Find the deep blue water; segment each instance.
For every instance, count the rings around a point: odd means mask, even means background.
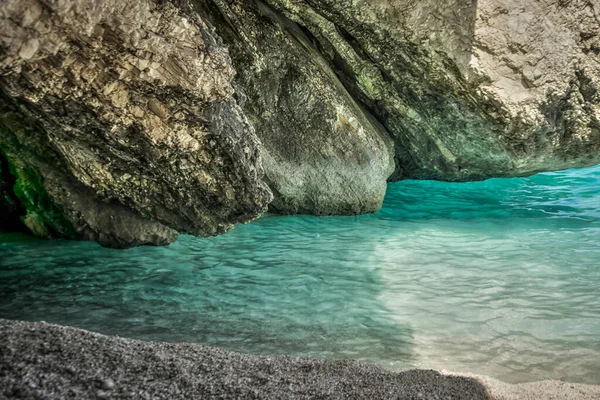
[[[600,167],[511,179],[496,179],[477,183],[403,182],[390,185],[384,208],[378,214],[353,217],[268,216],[219,237],[204,239],[182,236],[178,242],[166,248],[145,247],[122,251],[104,249],[95,244],[61,241],[46,242],[0,235],[0,317],[55,322],[105,333],[149,340],[190,341],[259,354],[285,354],[316,357],[360,359],[392,368],[426,367],[483,374],[514,382],[554,378],[600,385]]]

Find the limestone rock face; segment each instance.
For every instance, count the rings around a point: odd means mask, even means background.
[[[262,180],[263,173],[258,151],[259,142],[252,127],[235,100],[232,82],[234,72],[225,46],[200,17],[183,13],[170,3],[158,3],[148,0],[133,1],[109,0],[98,2],[90,0],[5,0],[0,5],[0,135],[0,148],[15,180],[14,193],[26,210],[23,221],[38,236],[83,238],[118,247],[145,244],[166,244],[176,239],[178,231],[204,236],[225,232],[238,222],[248,222],[264,212],[273,195]]]
[[[535,172],[587,166],[600,162],[600,5],[590,0],[543,0],[526,2],[514,0],[359,0],[349,2],[334,0],[265,0],[271,7],[309,32],[333,70],[356,100],[372,112],[386,128],[396,143],[396,171],[392,179],[427,178],[450,180],[469,180],[500,176],[528,175]]]
[[[281,213],[305,213],[321,215],[354,214],[378,211],[385,195],[387,178],[394,172],[393,143],[383,128],[351,97],[313,41],[301,27],[272,10],[264,3],[252,1],[196,1],[197,12],[207,16],[228,45],[237,74],[236,81],[247,96],[244,106],[245,112],[252,121],[261,140],[263,161],[267,181],[275,195],[271,209]]]

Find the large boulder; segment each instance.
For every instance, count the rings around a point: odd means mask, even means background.
[[[385,195],[387,178],[394,172],[393,142],[383,127],[353,99],[330,67],[327,59],[320,52],[318,46],[302,27],[272,10],[264,3],[252,1],[201,1],[195,2],[197,12],[208,18],[228,45],[237,74],[236,81],[247,97],[243,108],[253,123],[261,140],[263,161],[266,179],[275,195],[270,209],[282,213],[305,213],[321,215],[357,214],[378,211]]]
[[[124,247],[142,244],[166,244],[176,239],[178,231],[204,236],[226,232],[237,222],[248,222],[264,212],[272,196],[262,177],[258,138],[236,101],[232,81],[234,73],[226,47],[199,16],[185,15],[172,4],[163,2],[110,0],[99,2],[91,0],[5,0],[0,5],[0,134],[0,149],[15,180],[13,194],[24,207],[24,224],[38,236],[79,238],[95,240],[107,246]]]
[[[396,171],[392,179],[425,178],[448,180],[470,180],[501,176],[527,175],[537,172],[592,165],[600,162],[600,6],[589,0],[545,0],[535,1],[503,0],[357,0],[350,2],[334,0],[264,0],[278,13],[294,21],[314,38],[323,56],[356,100],[376,116],[396,141]]]

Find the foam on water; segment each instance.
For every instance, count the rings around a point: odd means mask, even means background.
[[[285,217],[269,216],[219,237],[204,239],[182,236],[178,242],[166,248],[145,247],[122,251],[104,249],[95,244],[60,241],[46,242],[0,237],[0,317],[54,322],[127,337],[154,340],[198,342],[256,354],[285,354],[316,357],[359,359],[393,368],[425,367],[490,375],[509,382],[554,379],[600,384],[600,167],[512,179],[496,179],[477,183],[405,182],[390,185],[383,211],[373,215],[321,218],[305,216]]]

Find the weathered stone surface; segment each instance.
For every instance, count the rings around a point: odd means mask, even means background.
[[[11,0],[0,3],[0,101],[0,147],[16,179],[14,193],[26,209],[25,224],[38,236],[83,238],[118,247],[149,243],[165,244],[175,240],[178,231],[207,236],[224,232],[238,222],[248,222],[264,211],[272,196],[262,179],[263,174],[258,151],[259,143],[254,131],[234,99],[232,81],[234,72],[226,49],[210,28],[197,16],[184,14],[170,3],[158,4],[149,0],[129,2],[117,0],[99,2],[88,0],[50,1]]]
[[[331,66],[351,93],[382,122],[396,142],[396,172],[392,179],[425,178],[452,180],[480,179],[495,176],[525,175],[541,171],[587,166],[600,162],[600,21],[598,5],[588,0],[548,0],[524,2],[515,0],[359,0],[351,2],[332,0],[265,0],[276,10],[311,32]]]
[[[266,178],[275,196],[271,209],[282,213],[339,214],[353,214],[376,211],[380,208],[385,192],[387,179],[393,171],[393,144],[385,130],[356,103],[333,72],[311,38],[295,23],[274,12],[265,3],[250,1],[217,1],[196,1],[197,10],[203,15],[209,15],[219,34],[229,46],[237,76],[236,80],[247,96],[244,109],[254,125],[262,143],[262,152]]]

